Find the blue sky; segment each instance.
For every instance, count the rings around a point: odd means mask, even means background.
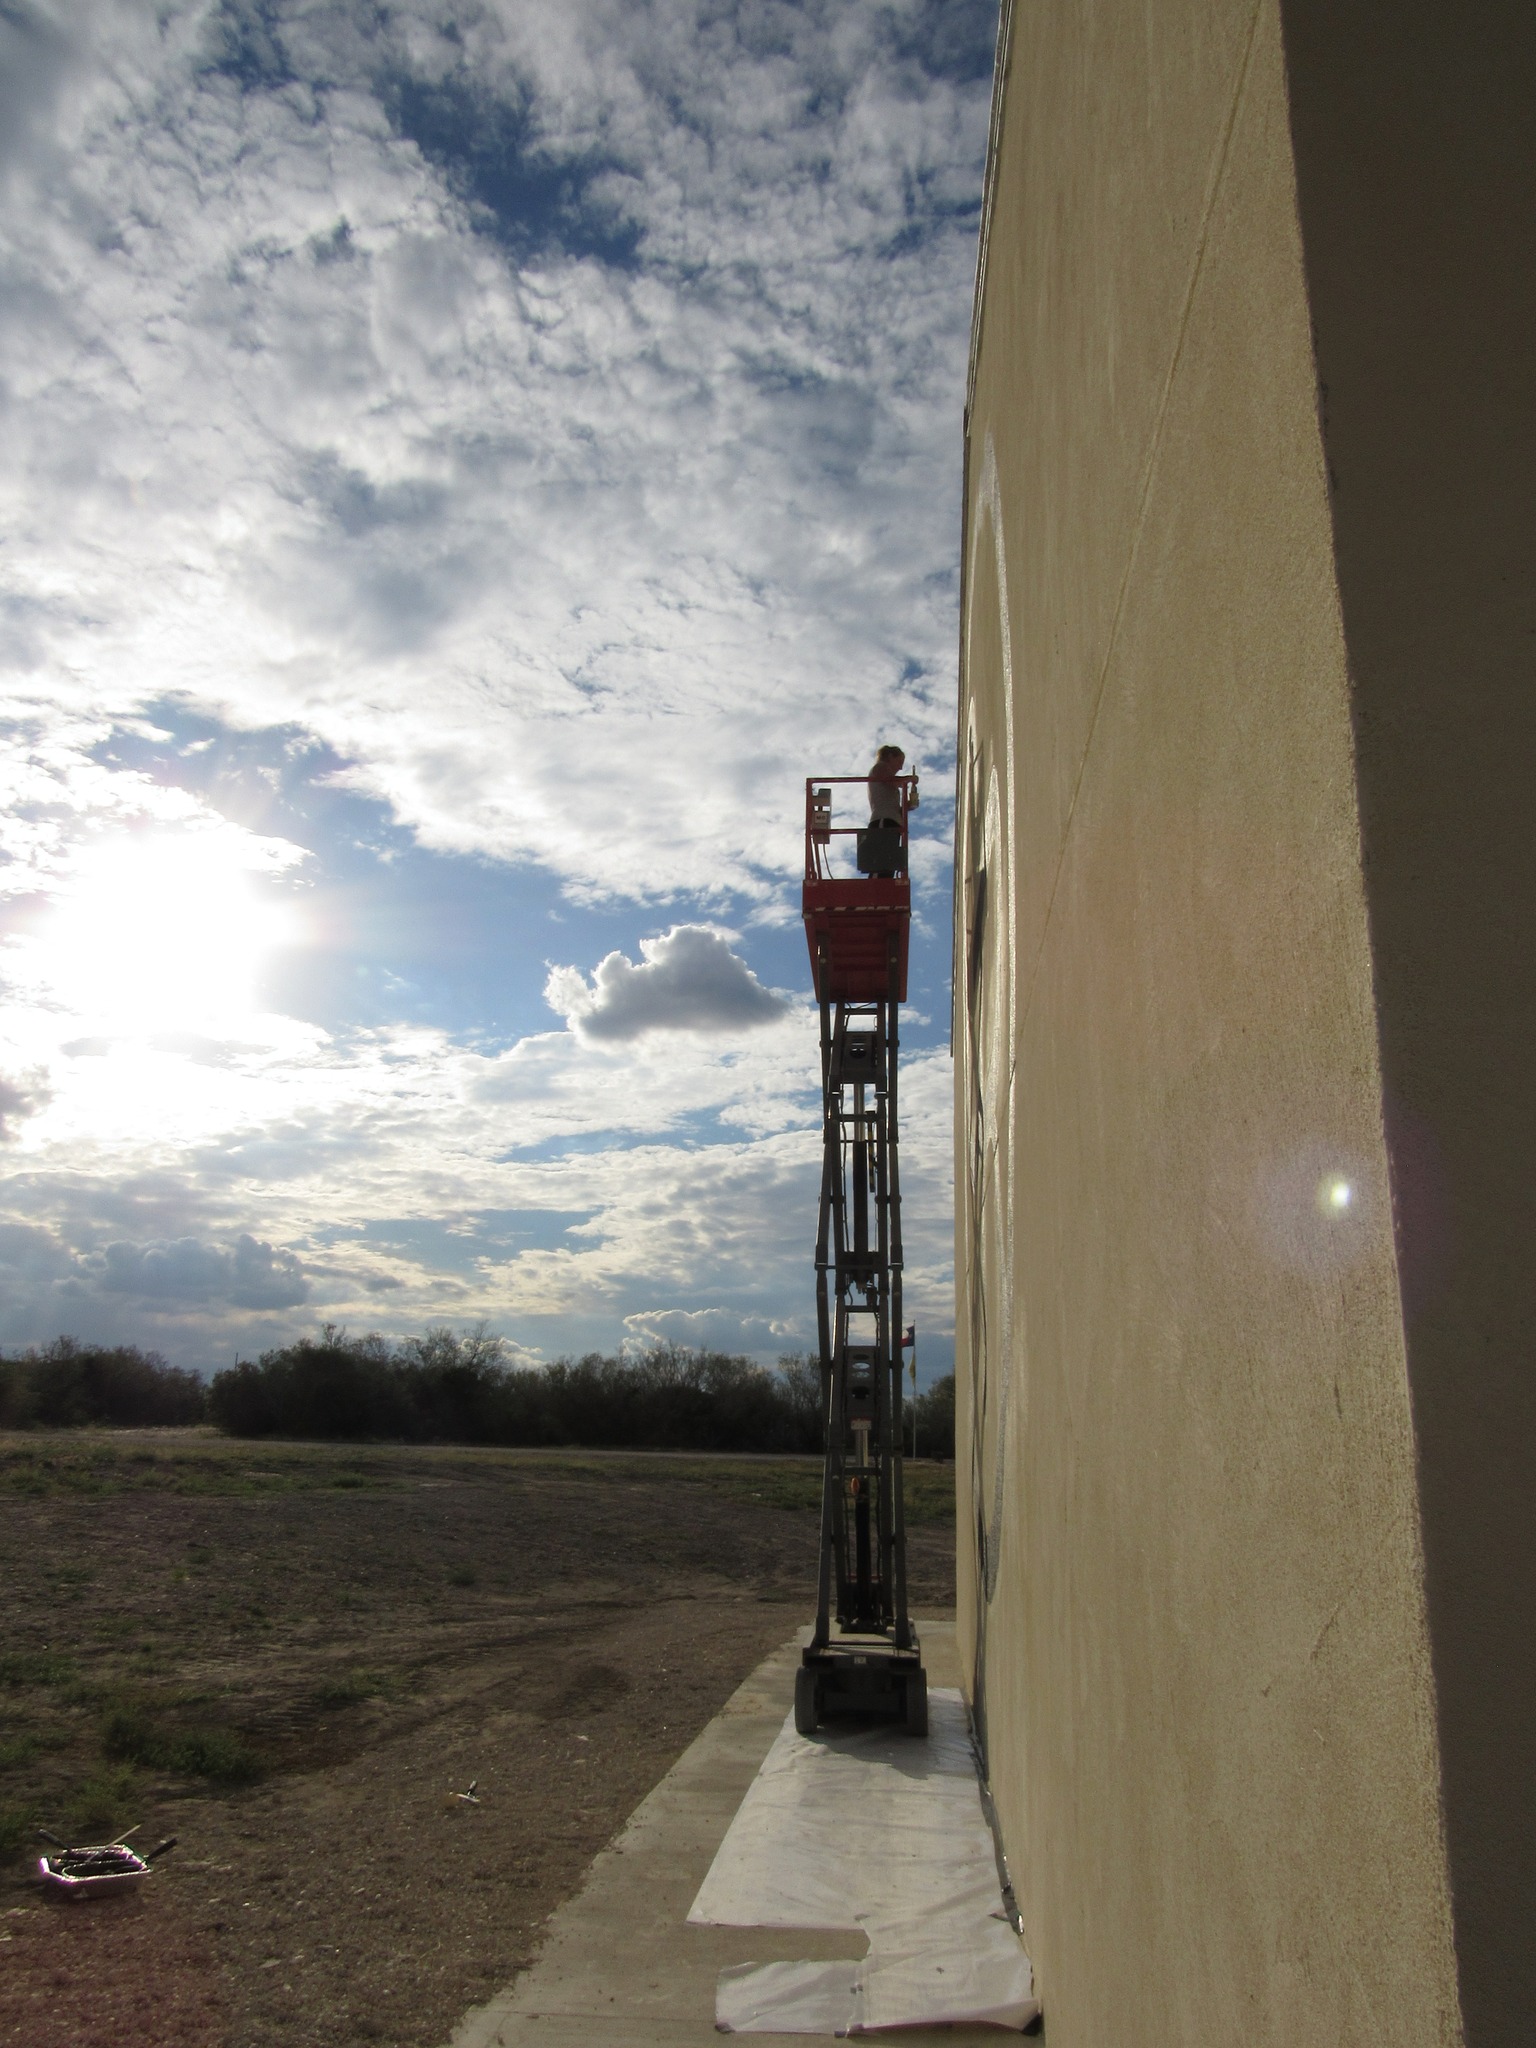
[[[925,1378],[952,1359],[948,941],[961,402],[996,9],[945,4],[738,5],[230,0],[218,5],[0,2],[0,662],[5,670],[0,867],[0,1346],[73,1335],[152,1345],[177,1362],[212,1368],[330,1320],[395,1334],[485,1319],[530,1360],[668,1336],[771,1356],[810,1342],[817,1124],[815,1032],[797,904],[803,776],[865,767],[877,740],[897,739],[924,775],[904,1117],[910,1298]]]

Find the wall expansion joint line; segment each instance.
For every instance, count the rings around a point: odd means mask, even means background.
[[[1212,216],[1223,185],[1239,111],[1245,95],[1258,28],[1266,0],[1255,0],[1227,111],[1208,178],[1197,237],[1175,339],[1158,402],[1138,492],[1133,524],[1095,693],[1089,727],[1080,758],[1035,955],[1031,966],[1018,1019],[1020,1032],[1029,1016],[1083,784],[1118,640],[1178,371],[1181,363],[1207,249]]]

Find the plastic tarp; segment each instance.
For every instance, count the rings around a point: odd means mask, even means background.
[[[861,1961],[751,1964],[721,1973],[715,2020],[721,2031],[847,2035],[920,2024],[979,2022],[1021,2030],[1037,2013],[1030,1963],[1004,1912],[991,1834],[983,1814],[964,1708],[957,1691],[931,1692],[929,1737],[917,1740],[886,1724],[823,1727],[814,1738],[799,1737],[789,1716],[737,1812],[689,1913],[690,1923],[716,1926],[845,1929],[866,1934],[869,1951]]]

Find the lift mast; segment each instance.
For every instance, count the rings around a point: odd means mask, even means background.
[[[796,1679],[795,1719],[802,1734],[838,1711],[893,1714],[914,1734],[927,1733],[926,1675],[908,1609],[902,1483],[902,1256],[898,1126],[898,1013],[906,994],[910,917],[907,813],[916,800],[916,778],[898,778],[899,823],[863,826],[833,823],[833,792],[854,785],[862,799],[866,777],[808,779],[803,913],[821,1022],[824,1151],[815,1257],[825,1456],[816,1626]],[[858,873],[836,873],[836,853],[853,840]]]

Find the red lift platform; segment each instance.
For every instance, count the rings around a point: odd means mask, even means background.
[[[876,825],[833,823],[833,790],[855,785],[863,813],[867,777],[812,777],[806,786],[806,857],[803,909],[821,1025],[824,1151],[815,1258],[818,1331],[825,1455],[816,1623],[796,1676],[794,1725],[806,1737],[833,1715],[885,1714],[919,1737],[927,1732],[927,1678],[908,1608],[902,1471],[901,1372],[904,1338],[898,1112],[898,1013],[906,994],[910,911],[908,816],[916,801],[916,777],[897,778],[898,818]],[[857,874],[832,872],[838,840],[853,851]]]
[[[833,823],[833,789],[853,785],[864,795],[868,778],[861,776],[809,778],[806,784],[805,867],[802,904],[816,996],[820,1003],[884,1002],[892,998],[891,965],[894,956],[897,970],[896,1002],[906,1000],[910,917],[910,883],[907,871],[908,813],[916,796],[916,776],[906,775],[896,781],[901,821],[898,829]],[[851,842],[861,872],[850,876],[834,875],[831,867],[835,841]],[[865,870],[865,861],[877,864],[876,872]],[[891,872],[877,871],[896,863]]]

